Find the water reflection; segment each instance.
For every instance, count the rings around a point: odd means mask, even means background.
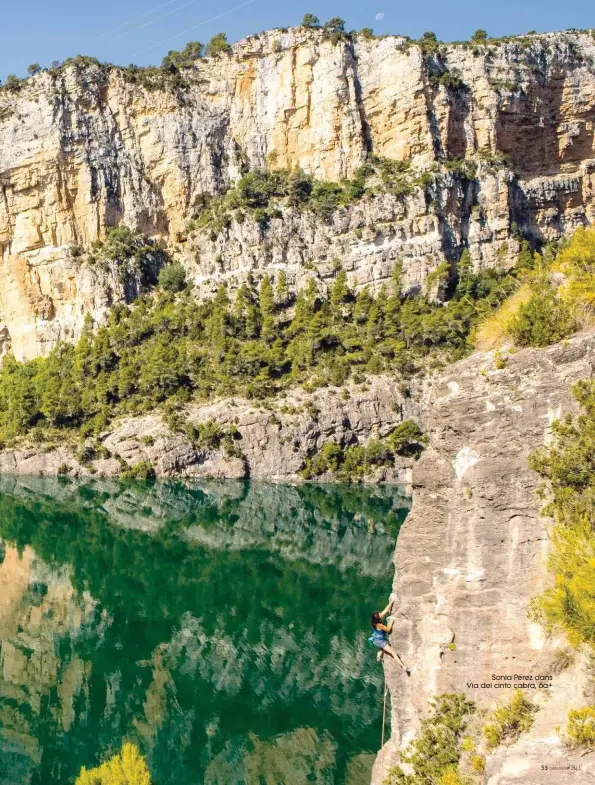
[[[0,639],[0,783],[64,783],[72,780],[82,765],[95,765],[102,756],[116,751],[124,738],[136,740],[147,754],[157,785],[241,785],[369,782],[371,759],[378,746],[382,674],[365,642],[368,609],[383,602],[390,580],[390,558],[408,504],[395,489],[251,484],[230,481],[187,484],[122,485],[115,482],[78,483],[66,480],[0,478]]]

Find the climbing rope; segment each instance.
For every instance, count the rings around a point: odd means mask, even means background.
[[[383,707],[382,728],[381,749],[384,745],[385,730],[386,710],[386,700],[388,692],[386,682],[386,672],[384,672],[384,692]]]
[[[381,749],[384,745],[385,730],[386,718],[386,710],[387,696],[388,692],[386,680],[386,667],[383,661],[384,685],[383,708],[382,724],[382,728]],[[394,604],[394,600],[390,604],[389,615],[391,615]]]

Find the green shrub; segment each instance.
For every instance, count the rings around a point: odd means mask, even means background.
[[[566,729],[566,736],[569,746],[576,747],[595,747],[595,707],[588,706],[577,710],[573,709],[569,711]]]
[[[156,476],[155,471],[151,463],[147,461],[141,461],[132,467],[121,472],[120,476],[122,480],[148,480],[155,479]]]
[[[460,157],[456,157],[445,160],[443,164],[448,171],[461,178],[467,180],[475,180],[477,173],[477,166],[475,162]],[[452,76],[452,72],[448,73]]]
[[[218,423],[215,420],[211,419],[196,426],[197,433],[196,440],[197,446],[204,448],[213,450],[218,449],[226,434],[225,429]]]
[[[426,278],[425,285],[425,289],[426,293],[435,297],[439,297],[444,295],[445,289],[451,277],[451,266],[446,260],[438,265],[438,267],[429,273]]]
[[[306,480],[329,473],[343,481],[350,482],[360,480],[374,470],[375,467],[388,467],[394,465],[394,451],[386,441],[382,440],[371,439],[364,445],[352,445],[343,449],[338,445],[332,442],[325,443],[321,449],[308,459],[305,467],[301,473]]]
[[[471,760],[471,764],[473,771],[479,774],[483,774],[485,770],[486,760],[485,756],[481,755],[474,755]]]
[[[455,91],[461,90],[465,87],[465,83],[460,72],[453,70],[445,69],[437,78],[437,82],[448,89]]]
[[[439,47],[439,43],[436,34],[430,31],[425,31],[421,39],[417,42],[425,56],[437,54]]]
[[[331,442],[329,442],[323,445],[319,452],[315,454],[310,463],[310,472],[312,476],[319,476],[328,471],[333,472],[337,471],[342,460],[342,450],[340,446]]]
[[[158,90],[162,91],[175,92],[188,84],[182,72],[166,56],[161,67],[150,66],[144,67],[140,67],[132,64],[127,67],[120,70],[121,75],[126,82],[137,85],[149,91],[153,91]],[[175,52],[170,52],[174,61],[181,53]],[[192,60],[184,63],[180,63],[180,67],[192,65]]]
[[[187,43],[182,51],[170,50],[167,55],[163,58],[161,67],[165,69],[177,69],[185,67],[191,67],[197,60],[201,58],[204,52],[204,47],[200,42],[192,41]]]
[[[141,288],[145,289],[157,283],[159,269],[169,261],[169,257],[161,243],[143,234],[134,232],[128,227],[123,224],[117,227],[110,227],[107,231],[104,239],[96,240],[82,257],[82,261],[90,265],[105,269],[111,264],[117,265],[120,279],[124,282],[129,279],[131,275],[138,274],[140,280]]]
[[[338,208],[354,203],[366,196],[382,192],[404,197],[410,193],[415,184],[412,178],[407,176],[410,168],[409,162],[396,161],[370,154],[365,162],[356,172],[352,179],[338,182],[318,181],[300,169],[254,170],[246,174],[224,195],[213,199],[205,210],[193,217],[188,225],[189,231],[197,229],[210,229],[212,241],[231,224],[232,216],[241,221],[245,219],[245,211],[251,211],[253,217],[263,224],[276,215],[283,216],[276,206],[283,204],[312,211],[324,220],[329,220]],[[268,156],[270,163],[275,157],[273,153]]]
[[[513,319],[510,328],[510,335],[518,346],[527,346],[544,347],[556,342],[576,331],[577,325],[571,310],[567,304],[557,296],[555,291],[550,285],[542,285],[532,295],[527,303],[521,305],[518,315]]]
[[[538,451],[531,456],[530,465],[546,482],[552,498],[545,512],[554,518],[555,524],[552,534],[552,546],[548,560],[549,566],[555,575],[555,585],[531,603],[531,616],[550,630],[563,630],[574,647],[584,643],[594,646],[595,642],[595,536],[592,525],[595,499],[595,381],[589,380],[577,384],[572,391],[581,408],[579,416],[569,416],[553,425],[554,444]]]
[[[474,785],[470,778],[461,774],[457,767],[451,767],[443,772],[437,785]]]
[[[461,754],[462,740],[470,718],[475,709],[475,704],[461,694],[445,694],[430,700],[431,713],[422,723],[418,736],[401,756],[402,761],[410,766],[413,772],[407,775],[401,767],[397,766],[390,770],[384,785],[445,785],[459,785],[461,778],[457,770]]]
[[[158,279],[158,284],[166,291],[175,293],[183,291],[187,285],[185,268],[181,263],[176,262],[160,268]]]
[[[205,53],[207,57],[216,57],[222,54],[227,54],[232,52],[232,47],[227,41],[227,37],[225,33],[221,32],[211,38],[206,46]]]
[[[533,723],[534,715],[537,709],[525,696],[521,689],[516,689],[509,703],[498,708],[494,711],[490,722],[483,729],[483,734],[490,749],[497,747],[504,741],[514,741],[524,732],[530,729]]]
[[[15,92],[19,91],[21,88],[21,82],[15,74],[11,74],[7,76],[5,84],[5,88],[10,91]]]
[[[408,419],[396,427],[390,434],[388,438],[388,443],[395,452],[400,455],[412,455],[419,454],[423,448],[425,441],[422,430],[417,423],[410,419]]]

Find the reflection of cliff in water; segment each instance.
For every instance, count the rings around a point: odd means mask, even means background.
[[[395,489],[265,485],[235,483],[128,485],[0,479],[0,536],[6,545],[0,572],[0,783],[62,783],[121,744],[123,738],[136,738],[147,752],[157,783],[255,784],[357,783],[369,781],[371,755],[378,745],[382,674],[365,642],[368,611],[386,596],[395,535],[407,509]]]
[[[124,484],[108,480],[86,483],[49,478],[22,478],[0,477],[0,493],[14,498],[43,500],[87,510],[103,512],[111,521],[127,528],[155,531],[164,526],[176,525],[191,539],[213,548],[239,549],[260,548],[278,552],[284,558],[303,558],[310,562],[324,564],[334,563],[342,569],[355,566],[361,574],[377,575],[377,562],[385,560],[388,551],[392,552],[398,531],[408,510],[409,500],[397,489],[386,486],[336,486],[247,483],[243,481],[206,481],[199,484],[183,483]]]

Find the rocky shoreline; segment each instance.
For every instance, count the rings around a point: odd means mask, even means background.
[[[234,428],[235,436],[233,455],[224,444],[215,448],[197,446],[186,433],[173,430],[160,412],[115,421],[112,428],[95,439],[87,439],[84,444],[33,445],[0,452],[0,474],[87,477],[119,477],[125,469],[144,463],[150,465],[158,478],[176,477],[284,480],[298,481],[307,459],[330,441],[343,447],[386,436],[399,424],[408,419],[421,420],[421,403],[399,392],[394,379],[387,376],[369,377],[364,385],[349,385],[343,388],[326,388],[310,393],[297,389],[271,401],[258,403],[241,398],[222,399],[206,405],[188,405],[183,411],[183,422],[193,426],[214,422],[224,430]],[[394,467],[383,467],[366,479],[371,482],[409,483],[414,458],[396,456]]]

